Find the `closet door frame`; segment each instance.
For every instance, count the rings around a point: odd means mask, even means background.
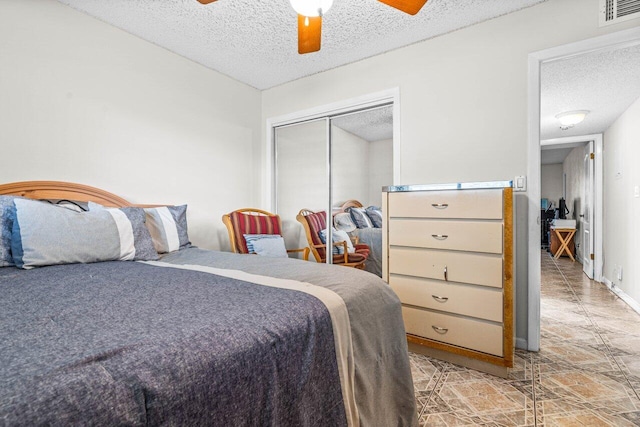
[[[390,89],[324,105],[266,119],[266,128],[265,163],[263,181],[263,194],[262,203],[266,210],[271,211],[275,210],[276,205],[275,194],[276,175],[275,164],[275,128],[319,119],[332,117],[386,105],[393,105],[393,185],[397,185],[401,182],[400,155],[401,140],[400,135],[400,89],[396,87]],[[329,128],[326,141],[330,141]],[[327,212],[330,216],[330,208]]]

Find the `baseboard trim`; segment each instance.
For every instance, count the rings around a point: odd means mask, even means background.
[[[614,284],[607,278],[603,276],[603,282],[607,288],[621,299],[635,311],[640,315],[640,303],[639,303],[619,288]]]

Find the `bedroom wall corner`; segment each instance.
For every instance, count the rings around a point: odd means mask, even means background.
[[[188,219],[192,243],[205,248],[228,248],[227,236],[220,218],[222,214],[237,208],[256,205],[260,202],[260,127],[261,95],[259,91],[57,2],[45,0],[3,0],[0,5],[0,144],[4,161],[0,170],[0,182],[31,180],[55,180],[76,182],[102,188],[136,203],[189,204]]]
[[[605,256],[603,271],[605,282],[613,285],[634,301],[636,306],[640,303],[640,171],[638,164],[640,153],[640,99],[637,99],[609,128],[604,135],[604,195],[604,252]]]

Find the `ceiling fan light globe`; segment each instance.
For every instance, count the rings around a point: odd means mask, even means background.
[[[310,17],[316,17],[324,15],[331,7],[333,3],[333,0],[290,0],[291,5],[296,12],[300,15]]]

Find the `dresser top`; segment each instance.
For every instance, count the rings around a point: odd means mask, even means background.
[[[513,181],[489,181],[487,182],[475,182],[459,183],[437,184],[408,185],[386,186],[382,188],[382,192],[401,192],[424,191],[449,190],[489,189],[511,188],[513,185]]]

